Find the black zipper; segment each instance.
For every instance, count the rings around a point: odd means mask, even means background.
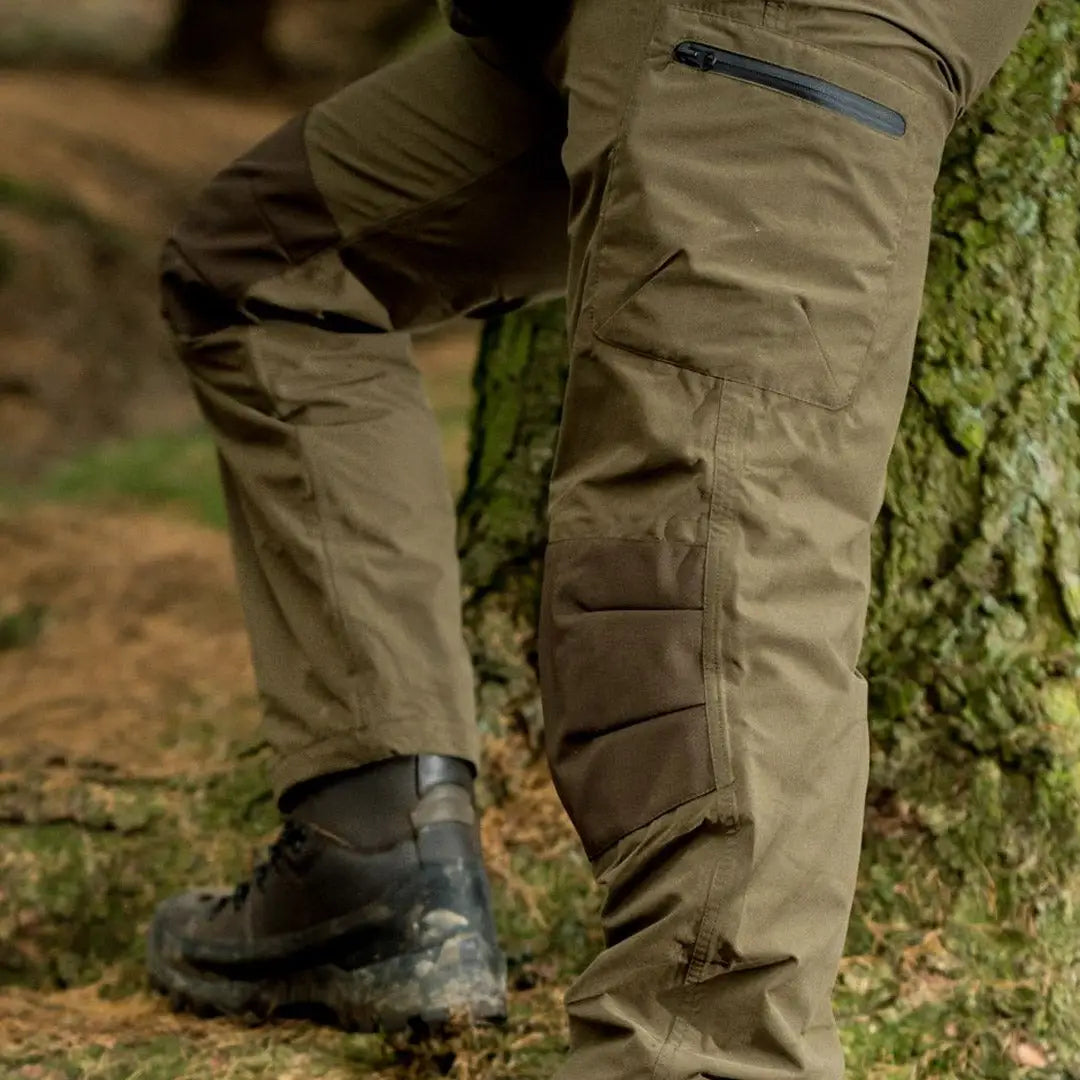
[[[814,76],[744,55],[693,41],[684,41],[675,46],[674,57],[677,62],[699,70],[720,74],[773,89],[813,103],[857,121],[881,133],[896,137],[904,136],[907,123],[902,114],[878,102]]]

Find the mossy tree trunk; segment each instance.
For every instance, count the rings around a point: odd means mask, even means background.
[[[547,484],[554,453],[567,368],[564,306],[554,303],[493,320],[485,327],[473,380],[475,400],[467,481],[459,507],[459,542],[466,595],[465,617],[479,683],[480,721],[485,730],[493,733],[509,716],[522,725],[536,747],[542,731],[536,683],[536,627],[545,532]]]
[[[881,860],[929,858],[951,887],[990,874],[1000,911],[1056,900],[1070,869],[1080,863],[1080,243],[1080,9],[1073,0],[1044,2],[1016,54],[949,143],[940,182],[925,306],[911,389],[875,539],[875,582],[862,665],[871,682],[874,753],[867,842],[884,842]],[[472,464],[460,511],[467,619],[477,658],[485,724],[521,717],[535,735],[538,718],[530,666],[543,538],[543,507],[565,367],[559,305],[503,317],[486,328],[477,369]]]
[[[875,585],[862,661],[871,682],[871,718],[874,747],[871,817],[909,821],[942,869],[967,878],[991,868],[1001,911],[1058,901],[1061,884],[1080,860],[1080,6],[1073,0],[1042,3],[1034,23],[1003,71],[948,145],[938,192],[933,243],[912,382],[875,539]]]

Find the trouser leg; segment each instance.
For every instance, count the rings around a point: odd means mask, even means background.
[[[856,669],[868,596],[870,537],[905,394],[925,268],[932,193],[944,141],[957,112],[1000,63],[1031,9],[1016,3],[833,4],[593,2],[578,5],[569,41],[570,131],[564,157],[571,184],[571,374],[552,490],[541,641],[548,746],[556,781],[607,893],[604,914],[607,948],[567,995],[573,1046],[566,1076],[780,1078],[836,1079],[843,1072],[830,1001],[856,878],[868,757],[865,682]]]
[[[436,753],[476,760],[472,676],[462,637],[453,507],[440,454],[438,430],[413,363],[406,331],[495,303],[564,287],[566,184],[557,159],[565,115],[556,93],[502,75],[462,41],[452,38],[375,74],[291,122],[212,181],[165,249],[165,308],[219,449],[238,571],[278,794],[300,781],[400,754]]]

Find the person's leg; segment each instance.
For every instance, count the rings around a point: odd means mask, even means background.
[[[442,753],[476,761],[472,677],[462,639],[452,500],[440,456],[439,436],[405,332],[499,301],[563,287],[566,188],[557,167],[564,117],[558,96],[521,88],[478,59],[468,44],[456,38],[382,69],[289,123],[214,180],[175,232],[164,258],[165,309],[220,450],[244,601],[277,793],[313,777],[401,754]]]
[[[151,977],[179,1003],[234,1012],[269,1013],[281,1004],[329,1006],[345,1024],[396,1026],[414,1016],[432,1020],[453,1009],[487,1016],[502,1009],[498,964],[470,799],[476,748],[472,676],[462,636],[454,515],[435,424],[411,356],[408,330],[565,286],[566,187],[558,156],[565,129],[564,103],[540,81],[511,80],[454,37],[372,75],[287,125],[214,179],[178,228],[164,255],[164,307],[220,453],[232,534],[279,803],[292,822],[267,867],[232,897],[193,892],[163,904],[150,931]]]
[[[559,789],[606,891],[606,948],[567,995],[573,1046],[563,1077],[839,1078],[844,1068],[830,1003],[856,879],[868,758],[864,678],[856,670],[868,596],[871,531],[905,394],[925,270],[933,188],[944,142],[956,115],[999,65],[1030,13],[1030,2],[954,0],[836,2],[580,0],[571,25],[568,51],[569,133],[564,155],[571,191],[571,374],[552,490],[541,631],[541,658],[549,755]]]

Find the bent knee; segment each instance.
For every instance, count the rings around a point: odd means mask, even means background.
[[[277,275],[340,241],[340,232],[311,175],[304,135],[307,113],[293,118],[214,178],[189,209],[164,247],[160,267],[163,314],[176,334],[186,337],[200,336],[246,320],[243,307],[245,297],[254,284]]]

